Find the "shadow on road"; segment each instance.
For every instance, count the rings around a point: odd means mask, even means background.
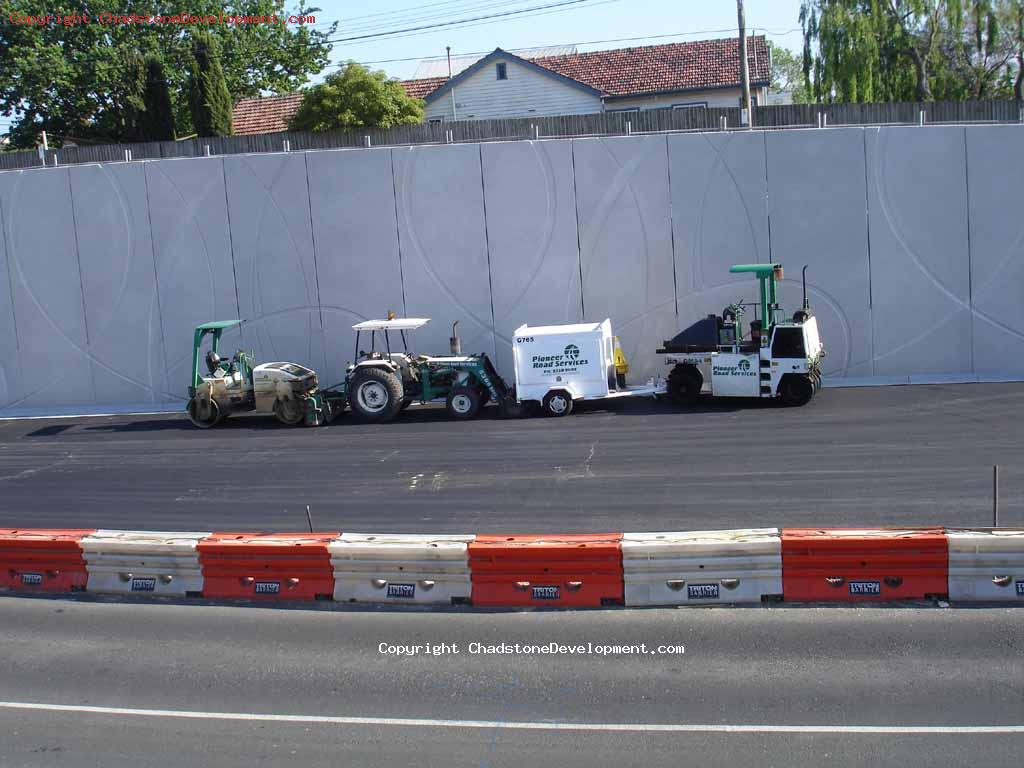
[[[169,414],[158,418],[134,418],[127,416],[120,420],[88,425],[72,424],[51,425],[29,432],[24,436],[33,438],[58,437],[71,430],[92,433],[144,433],[149,432],[208,431],[220,433],[236,430],[263,431],[276,429],[291,430],[295,428],[278,423],[271,415],[234,414],[212,430],[200,430],[194,427],[184,414]],[[663,399],[640,397],[632,399],[578,402],[568,420],[569,425],[574,418],[607,415],[619,417],[667,416],[693,414],[732,413],[743,410],[756,410],[779,407],[775,401],[755,399],[702,399],[698,404],[687,407],[677,406]],[[454,423],[441,404],[411,407],[392,421],[372,426],[386,428],[441,422]],[[517,421],[531,419],[554,421],[554,417],[545,416],[538,406],[527,407],[522,417],[504,418],[498,407],[491,405],[482,409],[474,421]],[[333,421],[332,425],[366,426],[355,421],[349,411]]]

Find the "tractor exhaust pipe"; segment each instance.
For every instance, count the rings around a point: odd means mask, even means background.
[[[802,306],[805,311],[809,310],[809,303],[807,298],[806,277],[806,271],[809,265],[804,265],[802,272],[803,301]]]
[[[450,350],[452,355],[461,355],[461,343],[457,331],[458,321],[453,322],[452,335],[450,338]]]

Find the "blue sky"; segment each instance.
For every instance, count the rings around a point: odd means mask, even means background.
[[[727,36],[736,29],[736,6],[734,0],[586,0],[574,6],[477,23],[472,26],[420,32],[401,37],[334,43],[332,62],[354,59],[401,78],[411,77],[419,60],[431,56],[444,56],[446,44],[451,46],[453,55],[493,50],[496,46],[510,49],[626,38],[641,38],[637,40],[579,45],[580,51]],[[341,22],[335,37],[347,37],[545,5],[561,0],[426,0],[382,0],[355,2],[344,0],[306,0],[322,9],[317,15],[317,26],[336,19]],[[801,46],[798,16],[800,0],[745,0],[747,24],[751,32],[768,33],[768,38],[797,52]],[[414,59],[410,61],[386,61],[395,59]]]

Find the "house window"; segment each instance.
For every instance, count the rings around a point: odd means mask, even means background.
[[[496,63],[496,80],[507,80],[507,64],[503,62]]]
[[[700,102],[690,102],[673,104],[672,107],[674,109],[682,109],[707,108],[708,104],[705,100]]]
[[[607,109],[604,111],[611,113],[639,113],[640,109],[639,107],[630,107],[628,108]]]
[[[439,117],[437,118],[430,118],[428,122],[432,125],[441,125],[444,121],[444,117]]]
[[[751,107],[758,107],[758,101],[757,94],[752,91],[751,94]],[[744,107],[742,93],[739,97],[739,105],[741,109]]]

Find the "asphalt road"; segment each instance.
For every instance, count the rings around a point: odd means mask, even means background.
[[[488,613],[280,609],[5,597],[0,600],[0,734],[0,766],[260,766],[286,763],[305,766],[558,766],[631,765],[773,766],[920,765],[1018,766],[1024,745],[1024,611],[1011,609],[945,610],[934,608],[783,608]],[[473,654],[469,645],[588,644],[685,646],[685,654]],[[380,644],[458,644],[460,654],[399,656],[380,653]],[[72,711],[26,709],[26,704],[60,705]],[[934,732],[885,732],[919,727],[939,729]],[[998,732],[956,731],[994,725]],[[174,717],[182,711],[205,713],[195,717]]]
[[[389,425],[357,425],[346,416],[324,429],[284,428],[271,419],[235,416],[216,430],[198,431],[178,415],[8,421],[0,423],[0,526],[100,527],[187,530],[305,529],[307,503],[319,530],[401,532],[593,531],[705,529],[774,525],[991,525],[992,464],[1000,464],[1001,524],[1024,525],[1024,384],[973,384],[824,390],[809,406],[792,410],[756,402],[723,401],[684,411],[647,400],[578,409],[571,417],[503,421],[489,415],[469,423],[449,422],[439,408],[411,409]]]

